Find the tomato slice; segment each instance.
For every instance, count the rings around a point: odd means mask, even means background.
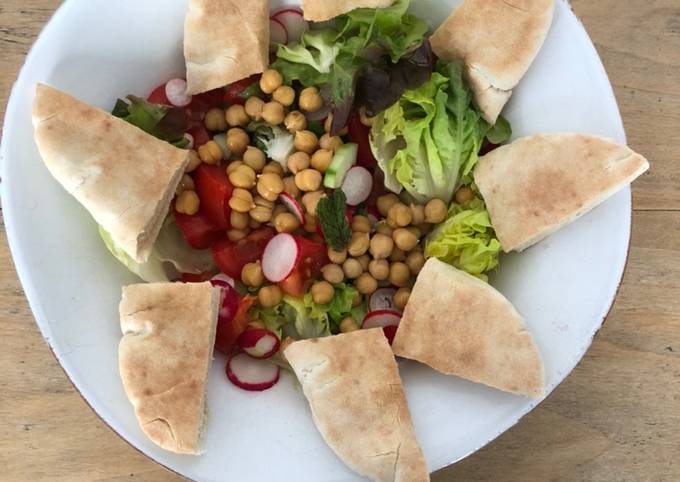
[[[241,299],[235,316],[231,321],[221,320],[217,323],[215,342],[215,349],[225,354],[230,354],[235,346],[238,337],[247,327],[251,320],[248,315],[248,311],[256,301],[256,297],[252,296],[246,296]]]
[[[237,104],[243,105],[247,99],[245,93],[246,89],[259,80],[261,75],[257,74],[233,83],[224,88],[224,100],[228,105]]]
[[[194,215],[188,215],[175,211],[174,216],[177,225],[188,244],[195,249],[205,249],[210,247],[212,243],[222,236],[222,230],[213,223],[200,211]]]
[[[207,281],[211,279],[215,274],[211,272],[206,272],[197,274],[193,273],[182,273],[180,280],[184,283],[198,283]]]
[[[275,233],[274,229],[267,227],[263,227],[252,232],[245,238],[236,242],[229,241],[228,239],[224,238],[214,243],[212,247],[213,257],[220,270],[227,275],[237,280],[241,280],[241,271],[246,264],[260,260],[266,246],[270,239],[274,237]]]
[[[230,219],[231,209],[229,206],[229,200],[233,191],[233,187],[229,180],[224,168],[203,163],[195,170],[194,179],[196,187],[196,192],[200,200],[200,209],[210,221],[218,227],[225,230],[230,228]]]
[[[148,97],[147,100],[148,102],[156,104],[171,105],[169,100],[166,94],[165,83],[164,83],[154,89]]]
[[[192,112],[204,113],[213,108],[218,107],[222,107],[223,103],[223,98],[224,92],[222,88],[218,88],[204,93],[194,95],[191,102],[188,107]]]
[[[289,276],[278,284],[282,291],[291,296],[300,298],[304,296],[307,290],[309,283],[313,277],[317,277],[320,273],[321,268],[328,263],[327,248],[324,243],[300,237],[297,239],[300,252],[300,261]]]
[[[297,298],[302,298],[305,294],[307,290],[307,286],[306,286],[308,278],[304,275],[301,267],[298,267],[285,279],[277,284],[285,294]]]
[[[350,140],[358,145],[357,161],[357,165],[368,168],[374,167],[377,163],[372,153],[369,140],[370,128],[362,124],[357,110],[355,110],[349,118],[348,126],[348,133]]]

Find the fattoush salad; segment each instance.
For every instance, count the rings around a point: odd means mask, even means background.
[[[214,348],[227,356],[226,377],[240,389],[262,391],[276,385],[282,368],[297,374],[319,429],[333,450],[353,469],[372,480],[430,480],[411,422],[394,355],[419,361],[441,371],[523,396],[543,396],[542,359],[520,315],[508,301],[488,284],[487,273],[499,268],[500,251],[521,251],[593,208],[648,169],[646,159],[612,140],[581,133],[537,134],[510,142],[513,130],[501,111],[542,46],[553,18],[553,0],[466,0],[432,32],[424,21],[409,13],[409,0],[303,0],[303,6],[270,11],[267,0],[190,0],[185,25],[186,77],[168,80],[144,97],[132,95],[119,99],[109,114],[41,83],[34,103],[35,140],[49,172],[93,215],[108,251],[146,283],[124,287],[121,305],[120,373],[143,431],[159,446],[180,453],[198,454],[203,430],[206,379]],[[171,368],[190,359],[191,369],[178,372]],[[351,444],[356,436],[362,439],[362,453]],[[383,415],[396,408],[400,420]],[[351,424],[359,417],[364,431]]]

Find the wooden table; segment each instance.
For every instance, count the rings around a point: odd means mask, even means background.
[[[587,355],[565,382],[539,407],[491,445],[458,464],[435,473],[433,481],[680,481],[680,230],[680,2],[676,0],[572,0],[573,7],[584,22],[599,51],[615,87],[631,145],[650,159],[653,169],[633,186],[635,210],[630,258],[621,290],[607,321]],[[3,229],[0,260],[0,481],[128,480],[159,481],[182,480],[141,455],[100,421],[76,392],[52,356],[35,325],[11,261]],[[34,38],[60,2],[56,0],[3,0],[0,11],[0,106],[4,106],[13,81]]]

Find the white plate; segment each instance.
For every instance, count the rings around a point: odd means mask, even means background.
[[[324,443],[312,423],[307,402],[287,375],[274,389],[258,394],[240,391],[227,382],[223,372],[225,358],[218,356],[210,374],[207,454],[201,457],[175,456],[154,446],[141,434],[117,374],[117,345],[121,335],[116,312],[121,286],[136,280],[107,252],[88,213],[55,182],[44,167],[33,142],[30,115],[35,82],[46,82],[109,110],[117,97],[130,93],[144,94],[160,82],[183,73],[181,50],[185,0],[67,0],[52,19],[30,53],[9,101],[2,145],[2,193],[7,231],[16,266],[39,327],[69,377],[97,413],[118,433],[154,460],[192,479],[204,481],[338,481],[357,480]],[[523,313],[544,357],[548,392],[555,388],[580,360],[612,304],[626,260],[631,215],[630,192],[628,188],[586,216],[523,254],[504,257],[494,283]],[[518,136],[541,131],[579,131],[610,136],[624,142],[624,132],[611,87],[594,48],[566,2],[558,1],[553,25],[541,53],[505,111]],[[400,367],[417,434],[432,472],[470,454],[512,426],[538,403],[450,377],[441,376],[423,366],[402,362]],[[421,0],[414,3],[414,11],[436,26],[458,1]]]

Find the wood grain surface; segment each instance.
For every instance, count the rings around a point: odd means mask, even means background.
[[[572,5],[593,39],[613,83],[632,148],[648,156],[653,169],[634,185],[634,215],[630,257],[620,292],[605,325],[582,362],[560,387],[540,406],[492,444],[461,462],[438,472],[432,477],[435,482],[454,481],[680,481],[680,256],[680,13],[680,0],[572,0]],[[35,325],[14,269],[2,227],[0,253],[0,481],[171,481],[182,480],[141,455],[102,423],[87,406],[56,363]],[[56,0],[1,0],[0,11],[0,115],[24,57],[38,33],[60,2]]]

